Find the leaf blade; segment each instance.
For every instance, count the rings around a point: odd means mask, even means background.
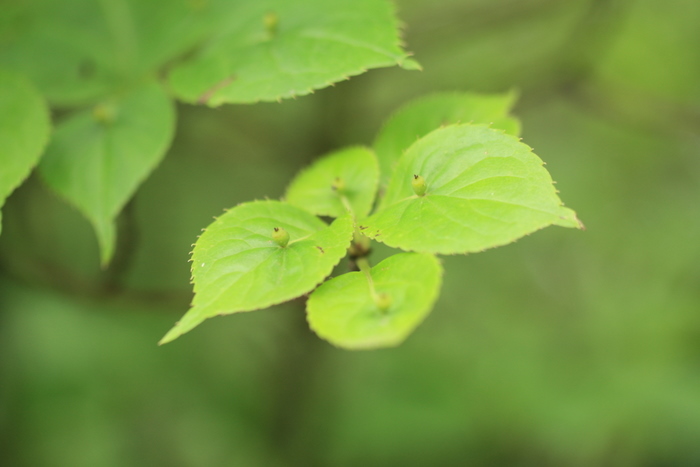
[[[401,156],[415,141],[442,126],[449,124],[463,123],[492,124],[493,127],[505,130],[509,133],[517,136],[520,132],[520,124],[518,120],[508,115],[514,104],[516,97],[514,92],[499,94],[481,94],[461,92],[437,93],[413,100],[400,109],[389,118],[375,138],[373,147],[380,162],[381,176],[381,186],[386,186],[395,165]]]
[[[357,219],[365,218],[372,206],[376,192],[379,178],[379,168],[377,160],[373,153],[368,149],[363,147],[348,147],[323,156],[307,168],[302,170],[293,180],[287,189],[285,197],[289,203],[307,210],[317,215],[324,216],[339,217],[348,211],[341,197],[345,197]]]
[[[244,203],[230,210],[211,224],[197,241],[192,257],[192,267],[195,296],[190,310],[161,340],[161,344],[169,342],[195,327],[206,319],[218,315],[257,310],[298,297],[312,290],[327,276],[346,253],[353,232],[353,222],[349,214],[338,218],[329,226],[308,212],[283,202],[269,200]],[[281,247],[272,240],[273,229],[282,227],[289,233],[291,239],[287,247]]]
[[[117,1],[69,0],[58,2],[51,0],[41,0],[28,2],[9,2],[2,7],[9,20],[0,22],[5,40],[0,48],[0,66],[18,70],[30,77],[52,105],[69,106],[93,104],[100,99],[128,85],[136,84],[145,77],[154,75],[167,63],[186,52],[216,29],[227,3],[216,0],[199,2],[195,1],[125,0]]]
[[[420,253],[399,253],[379,263],[370,271],[376,293],[384,294],[391,300],[388,309],[380,309],[372,294],[372,290],[365,275],[360,272],[347,273],[327,281],[312,293],[307,303],[307,319],[311,328],[322,338],[339,347],[356,350],[397,346],[405,340],[430,312],[439,292],[443,268],[434,256]]]
[[[483,126],[473,125],[456,125],[436,130],[417,142],[402,156],[393,173],[382,207],[359,227],[366,236],[404,250],[446,254],[475,252],[509,243],[523,236],[552,224],[575,228],[581,226],[573,211],[562,206],[549,174],[542,165],[542,161],[529,148],[514,137]],[[415,174],[423,176],[429,185],[425,196],[416,196],[410,184]]]
[[[204,103],[214,106],[226,103],[251,103],[261,101],[273,101],[307,94],[372,68],[385,67],[404,63],[408,56],[399,45],[398,27],[390,2],[369,0],[327,2],[323,0],[305,0],[301,2],[287,2],[280,0],[243,3],[236,12],[231,12],[231,19],[223,31],[207,45],[195,59],[176,68],[170,75],[170,83],[176,94],[184,101]],[[274,22],[268,19],[274,14]]]
[[[58,125],[53,139],[39,168],[44,179],[51,188],[80,210],[94,226],[100,246],[102,264],[106,265],[113,255],[116,236],[114,222],[117,215],[142,182],[159,163],[165,155],[173,136],[175,123],[175,112],[172,103],[161,87],[153,82],[132,91],[119,99],[100,105],[92,111],[78,112]]]
[[[32,84],[19,75],[4,71],[0,71],[0,208],[4,203],[5,199],[26,179],[38,162],[48,142],[51,126],[48,106],[42,97]]]

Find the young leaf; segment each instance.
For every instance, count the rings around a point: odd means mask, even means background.
[[[455,125],[434,131],[411,146],[397,164],[390,181],[382,208],[361,223],[359,229],[369,237],[401,249],[446,254],[475,252],[512,242],[525,235],[552,224],[568,227],[582,227],[573,211],[563,206],[555,191],[549,173],[542,167],[543,162],[515,137],[487,127],[474,125]],[[416,175],[423,177],[426,186],[423,196],[417,196],[412,183]]]
[[[432,255],[417,253],[400,253],[386,259],[371,269],[368,274],[363,272],[351,272],[327,281],[312,293],[307,303],[307,318],[311,328],[321,337],[337,346],[352,349],[366,349],[395,346],[401,343],[418,326],[431,310],[440,290],[442,269],[438,260]]]
[[[283,202],[267,200],[242,204],[230,210],[209,226],[196,243],[192,257],[192,270],[195,294],[191,308],[184,316],[165,336],[160,343],[167,343],[192,329],[206,319],[214,316],[255,310],[293,299],[311,291],[327,276],[346,253],[353,231],[353,222],[350,215],[341,216],[329,226],[308,212]]]
[[[362,147],[351,147],[324,156],[316,161],[308,168],[299,173],[292,182],[287,190],[286,199],[290,204],[301,207],[317,215],[336,217],[343,215],[351,207],[354,214],[358,219],[365,217],[369,213],[376,193],[379,174],[379,168],[375,155],[369,150]]]
[[[260,101],[273,101],[307,94],[372,68],[392,66],[397,64],[415,67],[415,63],[407,61],[407,54],[401,49],[397,23],[391,3],[386,0],[305,0],[293,2],[285,0],[261,0],[238,3],[237,11],[231,11],[224,30],[206,45],[196,58],[174,69],[170,76],[170,83],[177,95],[185,101],[205,103],[214,106],[226,103],[250,103]]]
[[[486,124],[517,136],[520,131],[519,121],[513,117],[508,116],[516,97],[514,92],[503,94],[446,93],[436,94],[413,100],[394,114],[385,124],[375,139],[374,149],[380,162],[381,176],[381,187],[386,186],[396,163],[407,148],[420,138],[441,126],[459,123],[476,123]]]
[[[0,70],[0,208],[4,203],[5,199],[29,174],[38,161],[46,145],[50,131],[50,117],[46,103],[36,89],[20,76]]]
[[[148,84],[115,101],[102,103],[92,110],[77,113],[58,125],[53,139],[40,165],[40,172],[49,186],[77,207],[92,223],[96,230],[100,246],[102,265],[108,264],[113,254],[115,242],[115,230],[114,221],[118,213],[140,184],[158,164],[165,154],[173,136],[175,117],[173,105],[162,89],[157,84]]]

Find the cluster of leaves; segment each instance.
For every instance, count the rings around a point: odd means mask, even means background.
[[[419,67],[402,48],[390,0],[303,0],[295,3],[282,0],[192,0],[173,2],[154,0],[27,0],[3,6],[0,36],[0,205],[37,165],[46,184],[80,210],[94,225],[104,266],[114,255],[116,239],[115,219],[134,192],[164,157],[174,135],[176,119],[173,99],[196,104],[254,103],[304,95],[372,68],[396,65],[412,70]],[[435,254],[463,254],[505,244],[550,224],[578,227],[574,212],[563,207],[539,158],[517,139],[519,123],[508,115],[514,97],[444,94],[417,101],[396,114],[379,133],[373,148],[351,147],[323,157],[292,182],[283,201],[260,201],[238,205],[219,218],[199,239],[192,256],[195,296],[192,309],[162,340],[167,343],[212,316],[259,309],[313,292],[307,303],[310,326],[321,336],[340,346],[355,349],[399,344],[423,320],[438,296],[442,271]],[[372,239],[406,251],[370,267],[368,259]],[[358,269],[322,283],[346,254]],[[53,131],[49,107],[57,111]],[[336,218],[329,226],[317,216]]]
[[[278,100],[309,93],[372,68],[399,65],[413,70],[418,66],[401,47],[397,22],[389,0],[304,0],[293,2],[282,0],[190,0],[172,1],[150,0],[27,0],[2,3],[0,19],[0,208],[9,194],[25,179],[36,165],[47,185],[80,210],[93,223],[100,245],[102,265],[107,265],[115,251],[115,219],[130,197],[165,155],[173,137],[176,120],[173,99],[214,106],[226,103],[247,103]],[[60,111],[52,136],[49,107]]]
[[[169,342],[213,316],[260,309],[307,294],[307,317],[311,328],[321,337],[342,348],[359,349],[393,346],[402,342],[431,310],[439,294],[442,269],[436,254],[466,254],[506,244],[548,225],[581,227],[573,211],[563,206],[542,161],[518,138],[519,122],[508,115],[514,95],[437,94],[411,103],[391,117],[378,135],[372,148],[350,147],[326,155],[297,175],[287,190],[284,201],[268,200],[243,203],[227,211],[207,228],[195,244],[191,260],[195,295],[192,307],[160,342]],[[368,259],[372,239],[403,250],[371,268]],[[348,272],[323,282],[347,253],[359,271]],[[317,216],[335,218],[329,226]]]

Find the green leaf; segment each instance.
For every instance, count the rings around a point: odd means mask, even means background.
[[[191,308],[159,343],[164,344],[191,330],[206,319],[214,316],[255,310],[293,299],[311,291],[330,274],[333,268],[346,253],[353,231],[353,222],[349,214],[339,218],[329,226],[308,212],[283,202],[268,200],[241,204],[226,213],[209,226],[196,243],[192,257],[192,270],[195,294]],[[273,237],[276,228],[285,230],[289,235],[287,244]]]
[[[238,3],[238,9],[231,12],[222,31],[204,47],[196,58],[174,69],[170,76],[170,83],[178,96],[188,102],[200,102],[215,106],[225,103],[250,103],[260,101],[273,101],[307,94],[372,68],[404,64],[408,57],[400,46],[397,21],[394,17],[391,2],[384,0],[305,0],[293,2],[285,0],[260,0]],[[414,62],[407,62],[406,66],[415,67]]]
[[[0,65],[21,71],[31,78],[53,104],[69,106],[91,103],[117,89],[152,75],[167,62],[189,50],[211,30],[223,7],[212,1],[111,0],[107,1],[83,0],[33,0],[20,2],[9,2],[1,8],[8,21],[0,20]]]
[[[375,139],[374,149],[380,162],[381,178],[381,186],[386,187],[394,166],[404,152],[418,139],[444,125],[460,123],[468,123],[487,124],[517,136],[520,131],[520,124],[518,120],[508,115],[516,98],[516,94],[512,92],[503,94],[445,93],[431,95],[414,100],[396,112],[385,124]]]
[[[138,71],[146,72],[160,69],[163,65],[189,51],[206,37],[217,31],[225,16],[236,9],[237,1],[223,0],[189,0],[181,1],[143,0],[128,0],[128,9],[122,13],[113,7],[108,18],[114,24],[116,14],[129,15],[133,27],[134,41],[137,46],[134,61],[134,68]]]
[[[299,173],[292,182],[286,192],[286,201],[293,205],[301,207],[314,214],[324,216],[339,217],[348,211],[347,203],[358,220],[366,217],[370,210],[376,193],[379,176],[379,167],[375,155],[368,149],[361,147],[350,147],[324,156],[316,161],[308,168]]]
[[[359,229],[369,237],[401,249],[446,254],[474,252],[509,243],[527,234],[552,224],[570,227],[581,227],[573,211],[563,206],[554,189],[550,175],[542,166],[543,162],[515,137],[487,127],[475,125],[455,125],[434,131],[411,146],[397,164],[388,187],[382,209],[362,222]],[[412,181],[416,175],[423,177],[427,186],[424,196],[415,195]]]
[[[106,92],[115,82],[114,63],[116,54],[101,12],[100,2],[67,0],[59,1],[36,1],[12,2],[9,12],[13,20],[5,26],[2,36],[3,42],[0,46],[0,65],[20,71],[31,79],[52,104],[69,105],[84,102]]]
[[[77,207],[94,224],[100,246],[102,265],[107,264],[113,256],[116,236],[114,222],[117,215],[142,182],[158,164],[165,154],[173,136],[175,121],[175,114],[172,102],[158,84],[148,84],[118,99],[101,104],[89,111],[80,112],[71,116],[57,126],[54,137],[40,165],[40,172],[49,186]]]
[[[337,346],[352,349],[366,349],[395,346],[401,343],[423,320],[430,312],[439,292],[441,281],[442,269],[439,262],[434,256],[420,253],[400,253],[384,260],[370,270],[372,284],[364,272],[351,272],[327,281],[312,293],[307,303],[307,317],[311,328],[321,337]]]
[[[47,143],[50,131],[50,119],[48,107],[42,97],[34,87],[21,76],[0,70],[0,208],[4,203],[6,198],[29,174],[38,161]]]

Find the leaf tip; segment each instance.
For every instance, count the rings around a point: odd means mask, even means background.
[[[105,271],[109,266],[114,255],[114,246],[109,247],[100,245],[100,267],[102,271]]]
[[[398,65],[402,68],[409,71],[423,71],[423,68],[418,61],[408,57],[404,59],[397,62]]]
[[[179,322],[177,322],[158,342],[158,346],[161,346],[170,342],[178,338],[181,334],[178,330]]]

